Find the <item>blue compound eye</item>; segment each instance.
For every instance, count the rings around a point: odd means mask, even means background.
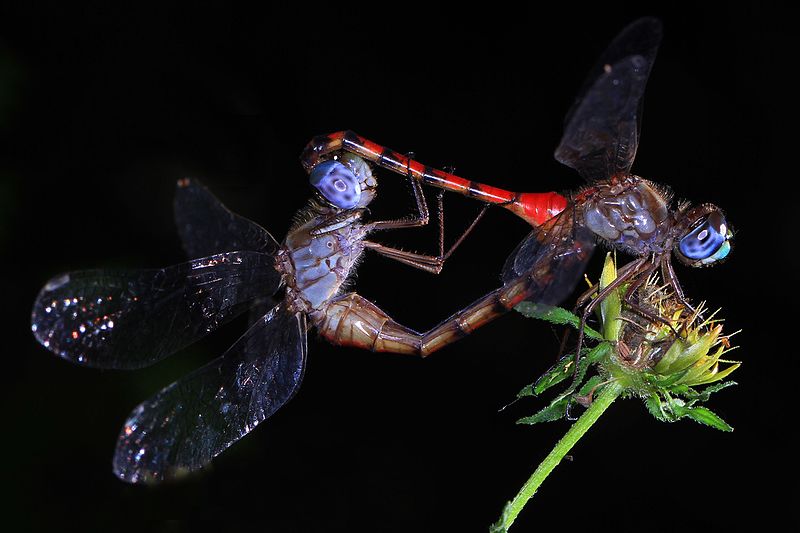
[[[338,161],[330,160],[318,164],[312,171],[309,178],[312,185],[317,188],[328,201],[335,206],[342,209],[350,209],[357,205],[361,197],[361,187],[356,175],[346,166]]]
[[[708,218],[680,240],[678,247],[680,254],[686,258],[687,262],[695,266],[709,265],[726,257],[730,251],[731,247],[729,240],[732,235],[721,213],[713,211]]]

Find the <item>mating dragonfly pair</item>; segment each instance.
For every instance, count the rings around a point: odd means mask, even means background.
[[[557,193],[516,193],[470,181],[423,165],[347,131],[313,139],[300,158],[316,191],[281,245],[258,224],[230,212],[196,180],[179,181],[174,211],[180,237],[192,261],[161,269],[120,272],[108,270],[74,272],[55,277],[44,286],[34,304],[31,327],[37,340],[62,358],[94,368],[134,369],[150,365],[194,342],[248,309],[260,310],[246,332],[222,356],[172,384],[134,409],[119,435],[113,465],[115,474],[127,482],[167,479],[180,471],[199,469],[279,409],[296,393],[303,377],[307,349],[306,332],[312,326],[331,343],[379,351],[426,356],[483,325],[524,300],[552,306],[564,300],[574,288],[597,241],[634,256],[611,285],[580,301],[582,326],[598,302],[623,283],[628,283],[626,298],[631,308],[654,321],[659,318],[636,304],[636,288],[658,269],[680,299],[686,301],[672,267],[671,255],[690,266],[710,265],[728,255],[732,235],[720,210],[711,204],[670,208],[670,195],[664,188],[630,173],[639,139],[642,96],[661,36],[661,23],[649,18],[635,21],[612,42],[589,77],[567,118],[564,134],[554,157],[580,173],[589,183],[577,193],[565,197]],[[502,270],[502,286],[423,334],[399,324],[356,292],[341,293],[365,249],[420,268],[437,273],[455,246],[445,254],[440,224],[440,248],[437,257],[408,253],[367,239],[375,231],[423,226],[429,222],[429,211],[421,188],[423,184],[469,196],[489,205],[503,205],[535,227],[510,256]],[[365,222],[366,208],[376,196],[375,165],[410,178],[417,211],[413,218]],[[282,290],[280,301],[268,309],[267,301]]]

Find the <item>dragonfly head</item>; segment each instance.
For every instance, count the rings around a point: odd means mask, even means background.
[[[704,204],[685,211],[679,219],[677,226],[678,241],[675,247],[675,254],[682,263],[694,267],[709,266],[725,258],[731,250],[731,241],[733,234],[727,223],[723,213],[715,206],[711,204]]]
[[[310,182],[331,205],[340,209],[349,209],[365,207],[375,198],[377,183],[368,164],[361,157],[348,153],[344,153],[331,159],[319,163],[312,170],[309,176]]]

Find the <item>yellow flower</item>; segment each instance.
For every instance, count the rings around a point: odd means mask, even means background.
[[[646,281],[639,290],[638,298],[639,306],[660,319],[655,321],[626,308],[621,298],[627,287],[624,285],[600,303],[601,332],[606,340],[617,343],[612,358],[620,369],[606,368],[617,378],[621,373],[630,377],[632,370],[648,373],[647,379],[638,381],[690,386],[706,385],[723,379],[739,367],[740,363],[721,359],[722,355],[731,350],[729,341],[730,335],[723,335],[722,321],[715,318],[716,312],[706,319],[700,319],[705,308],[702,304],[694,311],[688,309],[673,293],[668,285],[660,284],[658,277],[654,275]],[[600,281],[601,288],[611,283],[617,276],[615,261],[609,253],[606,260]]]

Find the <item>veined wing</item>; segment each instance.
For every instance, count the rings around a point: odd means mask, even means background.
[[[595,245],[595,239],[591,231],[574,223],[572,208],[568,207],[565,211],[536,228],[521,242],[508,258],[504,266],[502,276],[503,282],[507,285],[525,277],[530,278],[527,301],[550,306],[558,305],[572,292],[584,271]]]
[[[181,472],[199,469],[275,412],[294,395],[302,380],[307,352],[305,316],[300,313],[292,314],[280,303],[256,323],[221,357],[167,387],[134,409],[119,436],[114,459],[114,472],[120,479],[132,483],[165,479]]]
[[[251,251],[242,251],[219,254],[161,269],[130,271],[96,270],[73,272],[55,277],[46,284],[37,297],[32,314],[32,330],[37,340],[52,352],[69,361],[97,368],[132,369],[148,366],[199,339],[247,309],[256,298],[273,294],[280,285],[280,274],[274,269],[274,256]]]
[[[219,253],[244,250],[261,252],[272,255],[276,253],[279,245],[269,232],[256,223],[229,210],[204,186],[198,180],[186,178],[178,181],[174,202],[174,215],[177,228],[184,248],[190,258],[203,257]]]
[[[619,173],[627,174],[630,170],[637,150],[641,123],[642,97],[662,34],[661,23],[654,18],[644,18],[636,21],[623,30],[607,49],[591,72],[566,118],[564,134],[555,152],[555,158],[560,162],[576,170],[588,180],[605,179]]]

